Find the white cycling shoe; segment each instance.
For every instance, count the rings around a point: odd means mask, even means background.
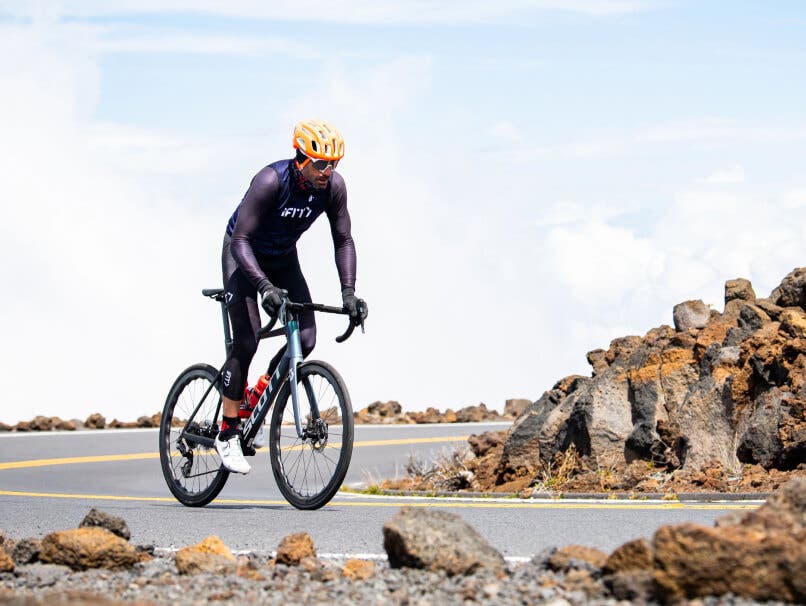
[[[246,474],[250,473],[251,467],[245,459],[240,444],[240,438],[237,434],[226,440],[222,440],[217,436],[215,440],[215,447],[222,461],[222,465],[231,472]]]
[[[264,429],[264,424],[261,425],[255,437],[252,442],[252,446],[256,449],[263,448],[266,444],[266,437]]]

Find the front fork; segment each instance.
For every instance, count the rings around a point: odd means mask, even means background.
[[[302,351],[298,321],[294,319],[287,323],[288,349],[286,355],[289,360],[288,380],[290,385],[295,424],[298,437],[303,440],[310,437],[307,432],[307,428],[303,429],[299,403],[297,373],[298,367],[303,361]],[[320,416],[314,392],[309,382],[305,381],[303,385],[311,408],[310,413],[311,424],[317,422]]]

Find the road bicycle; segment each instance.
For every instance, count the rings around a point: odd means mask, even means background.
[[[281,493],[297,509],[317,509],[328,503],[341,486],[349,466],[352,453],[354,424],[350,397],[343,379],[331,365],[322,361],[303,361],[297,316],[302,310],[339,314],[349,314],[344,308],[311,303],[297,303],[284,299],[282,306],[271,322],[256,332],[257,340],[284,335],[287,341],[287,349],[265,390],[249,416],[241,423],[241,444],[245,456],[255,455],[254,439],[273,404],[268,431],[268,448],[273,474]],[[170,390],[164,406],[160,427],[159,447],[162,470],[170,491],[185,506],[199,507],[210,503],[222,490],[230,473],[222,464],[214,445],[223,415],[222,388],[223,370],[202,362],[189,367],[180,374]],[[233,344],[223,289],[203,289],[202,294],[220,303],[223,317],[225,347],[228,355]],[[347,331],[335,340],[345,342],[364,321],[351,319]],[[273,330],[278,319],[283,326]]]

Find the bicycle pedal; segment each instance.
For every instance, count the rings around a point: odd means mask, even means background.
[[[253,447],[244,445],[242,447],[242,451],[244,456],[255,456],[257,450]]]

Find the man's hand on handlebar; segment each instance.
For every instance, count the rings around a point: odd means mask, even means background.
[[[261,292],[261,304],[264,309],[271,317],[275,317],[283,303],[283,300],[287,298],[288,294],[287,290],[281,289],[272,285],[262,287]]]
[[[362,323],[364,319],[368,316],[368,307],[365,301],[355,296],[355,291],[351,288],[346,288],[342,290],[343,303],[344,309],[348,312],[353,322],[357,324]]]

